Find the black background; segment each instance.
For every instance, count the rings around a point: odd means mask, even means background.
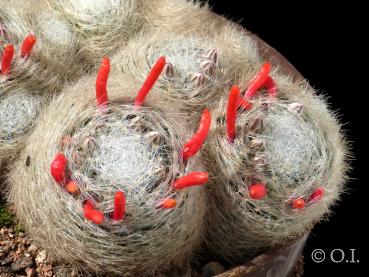
[[[340,4],[336,1],[325,7],[318,3],[297,1],[292,4],[278,3],[271,4],[263,1],[248,3],[251,1],[208,1],[214,11],[238,22],[275,48],[293,64],[319,93],[323,93],[328,96],[332,109],[338,112],[351,145],[354,158],[351,162],[352,169],[348,186],[348,192],[344,194],[338,206],[334,207],[334,213],[328,222],[322,222],[315,227],[309,239],[304,252],[305,260],[305,276],[348,276],[364,276],[368,274],[358,274],[366,262],[365,246],[367,233],[364,224],[368,224],[367,207],[369,203],[369,199],[364,189],[368,184],[365,174],[369,175],[368,164],[368,141],[364,136],[364,132],[368,129],[369,109],[365,98],[368,93],[367,58],[367,44],[363,42],[369,32],[364,30],[365,8],[357,6],[354,2],[350,3]],[[359,263],[349,263],[343,262],[337,264],[329,261],[329,255],[332,250],[337,248],[342,249],[349,255],[351,249],[356,249],[355,254]],[[326,252],[327,260],[318,264],[313,262],[311,258],[311,252],[317,248],[322,249]],[[340,252],[334,252],[336,260],[340,258]]]

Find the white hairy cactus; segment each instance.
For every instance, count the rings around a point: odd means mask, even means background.
[[[66,20],[66,22],[72,26],[72,32],[77,36],[83,54],[94,66],[104,55],[110,55],[119,49],[141,29],[144,23],[144,20],[141,13],[145,1],[125,0],[80,0],[76,1],[66,0],[58,0],[54,1],[48,1],[49,6]]]
[[[10,59],[10,65],[7,73],[2,72],[0,79],[0,92],[7,90],[15,89],[20,85],[41,94],[54,93],[63,86],[66,80],[71,80],[80,76],[80,68],[72,65],[78,65],[79,61],[75,54],[76,49],[53,44],[48,41],[38,26],[33,25],[40,11],[31,5],[29,7],[27,4],[22,14],[13,9],[0,9],[0,42],[2,50],[2,60],[7,46],[12,48],[14,53]],[[22,47],[25,40],[31,38],[36,41],[30,53],[26,56],[22,56]],[[40,38],[32,36],[36,33]],[[39,31],[35,32],[33,31],[36,27]]]
[[[114,70],[132,75],[138,82],[142,82],[152,66],[159,56],[165,55],[167,62],[164,72],[159,79],[158,84],[163,90],[163,98],[170,102],[177,102],[179,109],[186,111],[202,108],[210,103],[219,99],[220,93],[224,84],[239,79],[243,79],[244,74],[254,70],[253,66],[249,67],[250,64],[254,65],[258,58],[254,42],[246,37],[233,42],[232,47],[227,44],[229,39],[236,36],[235,32],[229,25],[228,34],[213,38],[207,37],[203,38],[197,35],[187,36],[167,34],[162,34],[161,31],[140,35],[130,41],[126,47],[112,58],[112,66]],[[244,46],[248,46],[246,51]]]
[[[226,124],[226,117],[228,95],[213,109],[213,127],[206,149],[208,164],[216,178],[208,194],[210,206],[208,215],[207,244],[212,253],[232,264],[236,264],[272,247],[285,244],[310,231],[314,224],[330,213],[330,209],[337,200],[343,189],[347,168],[346,159],[347,151],[340,127],[334,116],[327,108],[325,101],[314,92],[308,85],[295,83],[275,73],[274,77],[278,91],[278,98],[260,96],[251,101],[253,105],[250,110],[237,113],[236,135],[233,142],[227,137]]]
[[[11,184],[9,198],[14,205],[18,216],[26,225],[35,240],[46,248],[50,254],[58,260],[66,260],[78,266],[98,272],[126,274],[128,276],[149,275],[165,270],[171,265],[180,265],[188,259],[201,240],[205,201],[205,196],[202,186],[180,190],[172,187],[174,181],[179,177],[201,167],[196,158],[184,163],[181,157],[181,149],[187,136],[186,125],[179,116],[163,105],[160,99],[161,91],[152,91],[146,100],[144,107],[136,108],[131,104],[135,93],[138,89],[128,77],[116,76],[110,79],[108,87],[110,104],[104,107],[96,107],[94,93],[95,78],[84,78],[72,87],[68,88],[48,106],[41,115],[33,132],[30,136],[25,150],[11,169],[9,180]],[[64,153],[67,163],[68,179],[78,185],[78,191],[68,188],[69,181],[62,185],[55,182],[50,174],[50,165],[58,152]],[[118,191],[124,192],[126,199],[126,214],[122,220],[113,220],[112,213],[115,208],[114,194]],[[92,222],[86,218],[86,211],[83,207],[87,200],[94,202],[95,209],[104,213],[104,222]],[[176,201],[176,207],[164,205],[167,199]],[[23,186],[26,179],[28,186]]]
[[[8,92],[0,96],[0,166],[6,163],[9,163],[9,159],[15,156],[24,145],[24,142],[29,132],[33,126],[36,118],[41,108],[42,98],[39,96],[32,94],[24,89],[19,89],[14,91]]]
[[[204,1],[182,0],[152,0],[145,6],[144,13],[145,21],[148,23],[144,25],[144,32],[149,33],[155,30],[159,30],[163,33],[177,34],[186,36],[196,34],[200,36],[209,36],[218,32],[219,28],[222,29],[226,21],[223,17],[217,16],[209,10],[209,6]]]

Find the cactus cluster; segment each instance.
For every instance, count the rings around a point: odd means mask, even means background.
[[[127,276],[157,276],[173,267],[184,266],[194,257],[204,252],[231,265],[241,263],[268,249],[287,244],[308,233],[315,223],[326,217],[344,189],[347,167],[347,145],[335,115],[328,109],[325,99],[317,94],[306,82],[293,80],[275,64],[267,61],[258,52],[255,40],[237,25],[211,13],[208,7],[195,1],[173,0],[136,1],[132,0],[57,1],[36,1],[18,10],[20,3],[14,0],[0,8],[0,44],[5,47],[1,54],[0,99],[0,165],[6,165],[7,197],[35,241],[42,245],[56,259],[99,274],[123,274]]]

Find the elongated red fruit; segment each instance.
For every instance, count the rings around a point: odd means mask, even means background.
[[[89,208],[91,209],[95,209],[95,204],[93,200],[89,199],[88,199],[84,202],[83,207],[84,205],[84,209],[88,210]]]
[[[29,56],[36,42],[36,37],[34,35],[30,34],[24,40],[21,47],[21,57],[24,58]]]
[[[5,45],[4,48],[3,55],[1,61],[1,74],[4,75],[8,75],[10,71],[10,69],[14,54],[14,48],[12,44],[7,44],[9,45]]]
[[[95,209],[95,205],[93,201],[90,199],[89,199],[85,201],[83,207],[84,217],[89,220],[99,225],[100,224],[104,221],[104,214],[100,211]]]
[[[182,153],[182,156],[184,160],[186,160],[191,157],[195,155],[201,148],[209,132],[211,124],[211,114],[209,110],[208,109],[204,109],[204,110],[201,117],[199,126],[197,131],[192,137],[184,146]]]
[[[249,99],[255,96],[257,92],[265,83],[269,75],[271,67],[270,63],[263,63],[262,67],[261,68],[257,74],[251,82],[246,91],[244,95],[244,98]]]
[[[108,102],[107,83],[110,71],[110,61],[108,57],[104,57],[101,64],[97,75],[96,82],[96,97],[97,105],[100,107],[104,107],[106,106]]]
[[[250,107],[250,103],[249,105],[248,100],[255,96],[258,90],[262,87],[263,87],[269,75],[271,66],[270,63],[264,63],[259,71],[250,83],[243,97],[240,102],[240,106],[241,106],[245,109],[249,109]]]
[[[236,131],[236,122],[237,114],[238,102],[240,95],[240,90],[237,86],[233,86],[230,91],[229,94],[228,104],[227,108],[226,121],[227,133],[228,141],[232,143],[233,143],[235,137]]]
[[[161,56],[152,68],[150,72],[142,86],[137,95],[135,101],[135,106],[138,107],[142,106],[144,102],[146,97],[158,79],[160,75],[163,70],[166,63],[166,60],[164,56]]]
[[[317,201],[321,199],[324,195],[324,188],[322,187],[318,187],[311,195],[309,198],[309,201]]]
[[[66,180],[66,171],[67,161],[65,156],[61,153],[57,154],[53,161],[52,161],[50,169],[51,174],[56,182],[60,184],[65,182]]]
[[[86,201],[83,207],[83,211],[84,215],[85,218],[98,225],[102,224],[104,221],[105,220],[104,215],[101,211],[95,209],[91,201]]]
[[[178,179],[174,182],[173,187],[175,189],[182,189],[193,186],[202,185],[206,184],[208,182],[209,176],[208,172],[193,172],[189,174]]]
[[[174,199],[165,199],[159,204],[159,208],[160,207],[164,209],[170,209],[174,208],[177,204],[176,200]]]
[[[113,216],[112,215],[113,220],[121,220],[123,219],[125,215],[126,205],[126,199],[124,193],[120,191],[117,191],[115,195],[114,203],[114,207]]]

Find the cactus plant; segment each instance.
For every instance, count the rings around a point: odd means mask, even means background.
[[[144,21],[142,15],[142,11],[145,1],[121,0],[96,0],[80,1],[59,0],[55,1],[47,1],[52,10],[61,15],[72,28],[72,33],[77,36],[83,54],[92,65],[97,65],[100,59],[106,55],[111,55],[121,47],[143,27]]]
[[[17,214],[26,224],[34,238],[59,260],[66,260],[98,272],[118,273],[135,276],[164,270],[172,264],[180,264],[186,261],[201,241],[205,199],[203,187],[186,188],[193,185],[201,185],[207,182],[207,174],[201,172],[201,164],[197,158],[182,159],[181,155],[187,133],[186,125],[179,116],[160,103],[160,91],[154,91],[147,96],[143,105],[132,105],[136,88],[130,79],[124,76],[113,76],[109,81],[109,102],[101,101],[107,81],[108,61],[104,60],[96,80],[97,104],[94,95],[95,78],[86,77],[73,86],[69,87],[47,107],[41,115],[24,151],[12,168],[9,176],[11,184],[9,198],[16,208]],[[24,180],[28,183],[25,187]]]
[[[31,93],[22,88],[15,91],[13,89],[12,91],[0,96],[0,166],[9,162],[9,159],[14,157],[24,145],[26,137],[31,129],[38,114],[41,108],[42,102],[42,97]]]
[[[160,55],[166,55],[167,63],[164,74],[159,78],[158,85],[163,89],[163,96],[167,101],[176,103],[183,112],[198,111],[212,102],[219,100],[220,92],[227,83],[242,79],[244,74],[254,70],[252,66],[259,58],[253,41],[247,37],[235,40],[231,47],[228,42],[237,36],[232,26],[227,26],[228,33],[214,38],[208,37],[201,37],[197,34],[189,35],[162,34],[161,30],[140,35],[131,40],[124,49],[112,57],[112,67],[114,71],[129,74],[138,82],[142,82],[153,64]],[[244,46],[248,46],[247,51]]]
[[[23,18],[16,10],[2,8],[0,11],[0,17],[1,31],[0,42],[3,49],[2,62],[4,62],[7,55],[3,55],[12,49],[12,55],[9,55],[7,62],[8,66],[6,74],[3,72],[0,78],[0,92],[14,88],[15,89],[20,85],[37,93],[44,94],[49,94],[53,93],[62,87],[66,80],[80,77],[80,70],[73,70],[74,66],[67,66],[73,61],[74,64],[78,63],[78,59],[74,58],[72,50],[68,51],[69,55],[61,55],[63,52],[59,50],[66,47],[50,43],[43,35],[40,35],[42,42],[39,47],[37,43],[37,38],[33,33],[44,34],[43,31],[34,32],[33,29],[38,27],[32,25],[32,22],[27,21],[28,17],[24,14]],[[30,14],[36,10],[29,10]],[[24,50],[30,51],[23,54]]]
[[[279,73],[273,72],[273,79],[266,73],[263,83],[255,87],[255,83],[260,79],[260,74],[252,79],[243,99],[249,102],[240,108],[240,93],[238,88],[234,87],[213,110],[213,126],[206,149],[209,169],[215,174],[214,183],[208,193],[210,206],[208,218],[212,223],[207,230],[207,244],[213,253],[230,263],[241,262],[275,246],[285,244],[310,231],[314,224],[330,213],[330,208],[337,200],[343,189],[347,167],[346,161],[347,147],[338,123],[333,113],[329,111],[323,98],[319,96],[306,84],[293,82]],[[255,94],[260,90],[260,96]]]

